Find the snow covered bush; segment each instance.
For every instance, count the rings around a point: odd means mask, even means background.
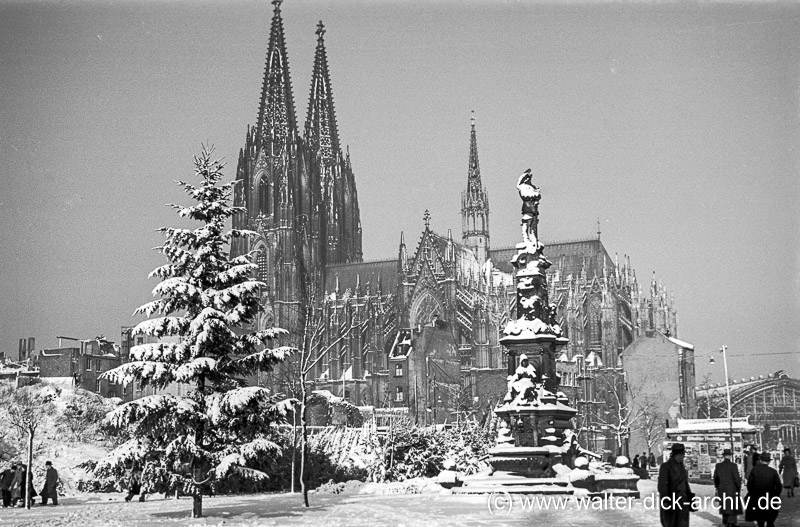
[[[202,516],[202,494],[232,475],[258,479],[267,476],[250,465],[264,455],[276,455],[278,447],[271,439],[270,424],[282,420],[292,401],[279,401],[265,388],[247,385],[246,378],[273,368],[293,350],[283,347],[272,349],[266,346],[285,331],[278,329],[253,330],[253,324],[262,308],[259,298],[263,283],[252,278],[257,266],[251,262],[251,255],[230,258],[228,252],[232,238],[253,236],[253,231],[226,230],[226,222],[243,208],[229,206],[235,182],[221,184],[223,163],[211,158],[211,150],[205,148],[195,159],[195,172],[200,185],[177,182],[196,203],[189,206],[171,205],[181,217],[201,223],[197,228],[160,228],[166,242],[157,248],[169,262],[151,272],[149,277],[161,280],[152,292],[157,299],[142,306],[134,312],[151,318],[137,325],[133,333],[159,338],[178,337],[174,341],[140,345],[131,348],[130,361],[103,375],[109,380],[121,384],[137,383],[161,390],[176,382],[191,385],[188,395],[155,394],[123,404],[108,414],[105,421],[114,428],[127,429],[132,436],[96,466],[95,475],[102,476],[133,470],[141,473],[143,489],[149,482],[179,487],[182,493],[194,496],[193,517]]]
[[[72,396],[66,397],[57,424],[58,431],[73,441],[91,441],[101,436],[104,440],[115,439],[107,437],[106,429],[103,425],[104,418],[114,405],[99,395],[76,387]]]
[[[418,427],[409,422],[399,422],[394,424],[387,435],[380,439],[378,464],[370,467],[372,481],[403,481],[418,477],[434,477],[446,468],[469,474],[475,473],[488,467],[485,459],[494,442],[492,432],[476,423],[467,421],[450,428],[428,427]]]
[[[296,443],[294,453],[291,431],[284,427],[273,437],[280,449],[279,454],[275,456],[266,455],[253,462],[252,467],[269,475],[267,480],[253,480],[234,475],[213,485],[215,494],[229,494],[277,491],[289,491],[292,487],[292,462],[295,457],[295,488],[300,488],[298,463],[300,445]],[[365,481],[367,475],[365,470],[354,466],[350,463],[343,462],[312,440],[308,453],[305,470],[306,485],[311,490],[329,482],[339,483],[355,480]]]

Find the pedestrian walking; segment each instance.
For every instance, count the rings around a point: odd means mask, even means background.
[[[773,527],[781,506],[780,496],[782,489],[781,479],[777,471],[768,465],[772,456],[767,452],[763,452],[759,456],[751,470],[747,481],[748,499],[745,521],[755,521],[758,527]]]
[[[729,448],[723,451],[723,460],[715,466],[713,477],[714,484],[720,503],[719,511],[722,517],[722,522],[724,526],[730,526],[737,525],[738,515],[743,513],[740,506],[740,494],[742,482],[737,465],[731,461],[732,452]]]
[[[11,505],[12,507],[16,506],[19,501],[24,499],[22,494],[23,482],[24,481],[23,476],[24,472],[21,465],[17,465],[11,485],[10,489],[11,495]]]
[[[653,452],[652,451],[649,455],[648,461],[649,467],[654,468],[658,467],[657,466],[656,462],[656,458]]]
[[[782,477],[783,487],[788,489],[787,496],[792,497],[794,496],[794,488],[800,485],[800,481],[798,481],[798,472],[796,460],[792,454],[791,449],[787,447],[783,451],[783,456],[779,465],[779,472]]]
[[[680,443],[674,443],[671,448],[671,456],[661,466],[659,470],[658,484],[660,519],[662,527],[689,527],[690,514],[694,497],[689,484],[687,471],[683,464],[685,453],[685,446]]]
[[[0,493],[2,496],[2,507],[6,508],[11,506],[11,488],[17,468],[13,463],[10,467],[0,472]]]
[[[141,479],[142,471],[135,466],[131,470],[128,482],[128,492],[125,498],[126,503],[131,501],[134,495],[140,495],[138,501],[143,502],[145,501],[145,493],[141,493]]]
[[[639,459],[639,455],[635,455],[635,456],[632,463],[632,467],[636,469],[638,469],[640,465]]]
[[[57,506],[58,504],[58,494],[57,490],[58,474],[51,461],[47,461],[45,464],[46,467],[45,482],[41,492],[42,501],[42,505],[47,505],[48,499],[52,500],[52,505]]]
[[[757,461],[758,455],[754,446],[749,444],[748,447],[745,451],[743,456],[744,474],[745,480],[749,479],[750,472]]]
[[[19,464],[12,483],[12,487],[11,491],[12,495],[12,506],[15,506],[19,501],[19,507],[24,507],[25,503],[26,495],[25,489],[28,488],[28,500],[30,501],[30,505],[33,505],[35,495],[37,495],[32,483],[28,478],[28,472],[25,464]]]

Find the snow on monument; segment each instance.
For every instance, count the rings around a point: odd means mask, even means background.
[[[510,261],[515,269],[516,306],[515,317],[506,324],[500,342],[508,350],[508,383],[506,393],[493,411],[498,419],[497,443],[489,452],[492,472],[466,480],[457,493],[495,492],[500,488],[507,492],[558,494],[572,494],[577,487],[588,489],[591,495],[619,494],[637,497],[636,477],[630,468],[614,468],[602,463],[590,463],[581,454],[598,457],[578,446],[572,418],[579,412],[569,406],[567,396],[559,390],[560,380],[556,370],[556,356],[568,342],[556,320],[556,306],[549,303],[546,270],[552,265],[544,255],[544,245],[539,241],[538,230],[539,205],[541,193],[529,168],[519,178],[517,186],[522,202],[522,242],[516,245],[517,252]]]

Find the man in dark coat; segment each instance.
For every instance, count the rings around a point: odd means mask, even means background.
[[[750,444],[743,454],[744,476],[746,481],[749,478],[750,472],[756,461],[757,461],[758,455],[754,446]]]
[[[58,475],[57,471],[53,468],[51,460],[45,463],[46,467],[45,483],[41,493],[42,501],[42,505],[47,505],[48,499],[51,499],[53,505],[58,505],[58,495],[57,491]]]
[[[748,498],[745,521],[755,521],[758,527],[773,527],[781,506],[781,498],[782,484],[781,479],[777,471],[768,465],[771,458],[769,452],[764,452],[759,455],[758,461],[752,468],[747,482]]]
[[[742,513],[740,506],[740,501],[741,479],[737,465],[731,461],[732,453],[730,449],[723,450],[723,461],[717,464],[714,470],[713,479],[720,505],[719,509],[722,516],[722,523],[726,526],[737,525],[737,515]]]
[[[688,474],[683,464],[685,453],[685,448],[683,444],[677,443],[672,445],[670,458],[662,464],[659,471],[658,484],[660,519],[662,527],[688,527],[691,509],[691,502],[694,496],[691,492],[688,479]]]
[[[0,473],[0,494],[2,494],[2,507],[6,508],[11,506],[11,486],[17,469],[16,465],[11,465],[11,467],[6,469]]]

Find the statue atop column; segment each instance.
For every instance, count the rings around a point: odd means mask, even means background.
[[[551,306],[548,300],[546,272],[552,263],[543,255],[544,245],[538,238],[538,208],[541,197],[540,189],[532,183],[533,174],[529,168],[518,179],[517,189],[522,200],[522,227],[523,241],[517,245],[517,252],[511,261],[516,270],[516,284],[517,296],[516,319],[511,321],[504,330],[505,337],[511,339],[538,336],[540,340],[555,339],[561,337],[561,329],[555,322],[555,306]]]
[[[532,244],[535,248],[538,244],[538,207],[541,196],[539,188],[532,183],[532,173],[529,167],[519,178],[517,188],[520,196],[523,202],[522,207],[522,213],[523,241]]]

